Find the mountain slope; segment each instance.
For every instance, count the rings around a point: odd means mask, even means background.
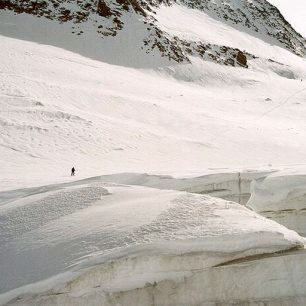
[[[269,2],[277,7],[281,12],[288,22],[292,23],[291,24],[302,36],[306,37],[306,33],[305,18],[306,5],[305,1],[301,0],[296,0],[294,1],[294,5],[290,4],[288,1],[284,0],[269,0]]]
[[[44,17],[62,23],[67,23],[72,33],[76,35],[94,35],[96,44],[104,44],[106,36],[112,41],[116,41],[117,36],[121,41],[123,36],[132,39],[136,50],[151,54],[159,53],[163,57],[176,62],[190,62],[190,56],[195,55],[211,61],[233,66],[238,65],[247,67],[247,60],[255,57],[248,50],[240,49],[239,42],[234,46],[212,44],[208,41],[201,41],[187,40],[162,30],[158,20],[158,9],[163,7],[176,5],[203,12],[214,19],[222,22],[234,28],[261,39],[271,44],[284,47],[296,54],[302,56],[306,54],[305,39],[297,33],[294,30],[282,16],[278,10],[268,2],[264,0],[248,1],[210,1],[204,0],[191,2],[187,1],[142,1],[116,0],[106,1],[102,0],[96,1],[84,1],[75,3],[75,1],[47,1],[43,0],[35,1],[7,0],[0,5],[0,9],[10,10],[18,14],[29,14],[40,18]],[[118,47],[115,42],[113,49]],[[189,27],[193,27],[192,22]]]
[[[187,0],[183,2],[193,8],[202,10],[211,16],[245,32],[250,33],[270,43],[284,46],[296,54],[301,55],[305,55],[305,39],[293,29],[291,25],[284,19],[279,10],[267,1],[263,0],[248,1],[246,0],[229,0],[225,1],[219,0],[212,1],[208,0],[198,0],[189,2]]]

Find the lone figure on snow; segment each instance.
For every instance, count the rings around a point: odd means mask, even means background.
[[[71,176],[74,176],[75,174],[75,169],[76,168],[72,167],[71,172]]]

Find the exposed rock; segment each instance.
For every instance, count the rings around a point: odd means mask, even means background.
[[[110,17],[111,15],[111,11],[109,7],[107,5],[104,0],[99,0],[97,10],[98,14],[103,17]]]
[[[242,66],[245,67],[247,67],[247,58],[243,52],[239,51],[238,50],[237,58],[236,58],[238,63]]]

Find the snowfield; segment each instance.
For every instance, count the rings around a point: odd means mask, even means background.
[[[236,203],[201,195],[175,191],[170,191],[105,183],[97,179],[91,182],[83,182],[46,187],[44,191],[37,189],[24,190],[23,197],[16,193],[16,198],[5,199],[5,192],[0,209],[1,227],[0,241],[1,275],[0,286],[1,290],[0,301],[4,304],[13,298],[20,297],[9,305],[52,304],[58,292],[64,293],[65,305],[71,305],[80,297],[80,301],[89,296],[95,300],[96,290],[106,299],[109,292],[129,291],[166,280],[180,283],[183,279],[193,277],[195,273],[203,272],[208,268],[229,262],[233,260],[304,247],[304,239],[297,234],[274,222],[264,218]],[[138,305],[148,305],[145,300]],[[138,304],[133,299],[130,305]]]
[[[304,151],[305,127],[304,119],[306,90],[303,80],[306,75],[305,60],[287,52],[290,65],[283,65],[258,59],[250,63],[251,69],[227,67],[202,61],[196,58],[192,64],[174,65],[152,69],[137,69],[111,65],[86,58],[59,48],[1,36],[0,99],[1,106],[0,121],[1,126],[0,141],[2,178],[0,185],[2,190],[21,188],[69,180],[70,168],[75,165],[79,178],[111,173],[128,172],[172,174],[179,177],[188,174],[201,175],[217,168],[237,170],[242,168],[279,167],[285,164],[306,164]],[[0,30],[5,32],[6,27],[0,26]]]

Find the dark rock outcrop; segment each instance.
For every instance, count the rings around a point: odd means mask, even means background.
[[[98,14],[103,17],[109,17],[111,16],[111,12],[110,8],[109,8],[104,0],[100,0],[98,1],[97,10]]]
[[[245,54],[243,52],[239,51],[238,51],[236,59],[237,59],[237,61],[241,66],[246,67],[247,67],[247,58]]]

